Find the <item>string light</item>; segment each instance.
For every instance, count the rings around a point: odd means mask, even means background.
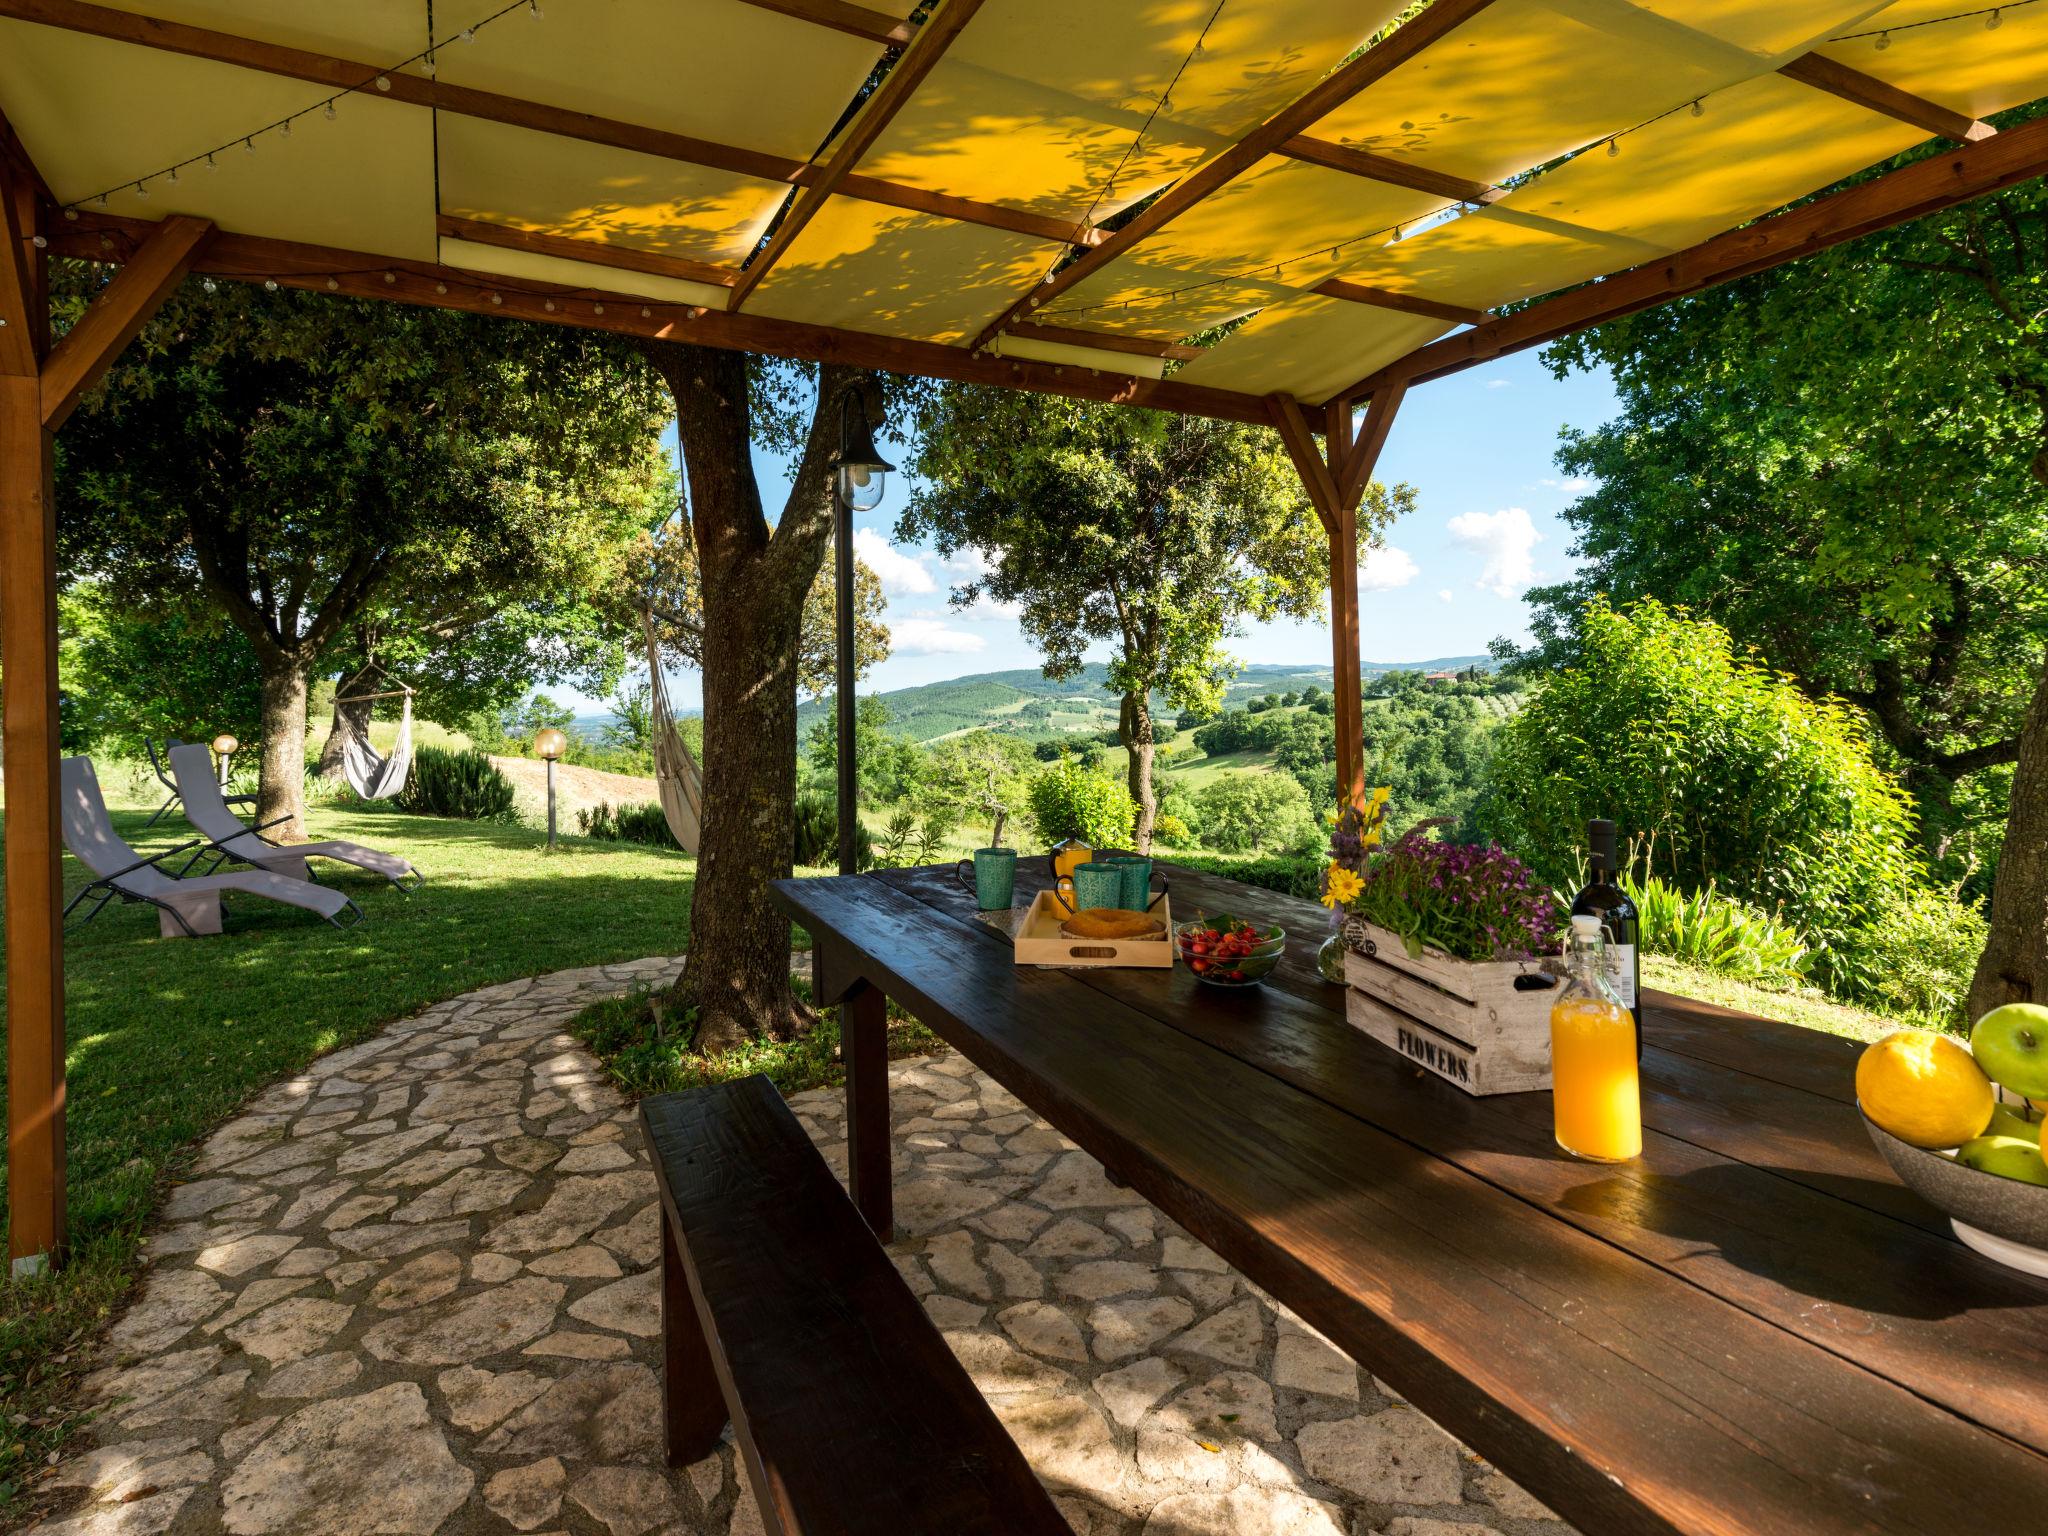
[[[1961,12],[1929,17],[1871,30],[1834,36],[1826,41],[1837,43],[1874,39],[1873,47],[1881,51],[1890,48],[1894,30],[1903,33],[1983,16],[1987,30],[1994,30],[2002,25],[2003,11],[2024,9],[2043,0],[2000,0],[1997,5],[1978,7]]]
[[[2002,25],[2002,14],[2000,10],[1994,9],[1986,21],[1986,30],[1995,30]]]
[[[397,278],[395,273],[388,271],[383,274],[383,281],[388,286],[396,284]]]
[[[1618,156],[1619,150],[1618,137],[1610,137],[1607,142],[1607,148],[1606,153],[1610,158]]]
[[[339,291],[340,285],[337,277],[329,276],[326,281],[326,285],[329,291]]]
[[[1704,108],[1702,100],[1697,99],[1692,103],[1691,114],[1694,118],[1699,118],[1704,116]]]
[[[493,306],[501,306],[503,301],[501,296],[497,292],[493,292],[488,295],[489,301]]]
[[[593,313],[601,317],[605,312],[605,307],[601,302],[593,305]]]
[[[249,133],[239,135],[123,185],[135,187],[139,196],[147,196],[146,183],[159,176],[175,184],[182,169],[201,164],[210,171],[219,169],[217,156],[239,143],[246,154],[254,154],[256,137],[275,131],[280,139],[291,139],[295,120],[314,110],[310,106],[288,114]],[[315,104],[329,122],[338,118],[338,102],[345,97],[373,89],[386,94],[394,89],[391,76],[413,64],[422,64],[429,75],[436,73],[436,52],[441,43],[434,43]],[[463,42],[474,42],[477,30],[524,8],[537,18],[542,14],[538,0],[507,0],[498,10],[463,29],[459,34]],[[65,206],[67,213],[87,204],[105,208],[110,193],[124,188],[117,186],[91,193]]]
[[[263,286],[266,291],[273,294],[279,291],[279,284],[273,277],[265,280]]]
[[[134,192],[136,197],[141,200],[147,200],[150,195],[146,185],[141,182],[137,182],[134,188]]]
[[[435,285],[435,291],[437,295],[446,295],[448,291],[448,287],[446,283],[442,281],[437,281]]]
[[[211,277],[203,278],[202,287],[206,293],[211,294],[217,293],[218,289],[218,283]]]
[[[1891,40],[1889,30],[1880,33],[1874,46],[1879,51],[1888,50],[1891,45]]]

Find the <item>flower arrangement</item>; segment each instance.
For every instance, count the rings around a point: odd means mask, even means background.
[[[1348,912],[1400,937],[1412,957],[1428,947],[1466,961],[1518,960],[1556,950],[1558,913],[1550,892],[1519,859],[1496,845],[1474,846],[1438,841],[1427,835],[1430,823],[1412,830],[1390,844],[1383,844],[1388,790],[1375,790],[1364,805],[1345,808],[1335,819],[1322,899],[1327,907]]]

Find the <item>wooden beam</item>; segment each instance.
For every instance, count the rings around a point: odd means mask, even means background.
[[[796,194],[766,247],[754,254],[729,294],[727,310],[737,312],[880,136],[978,10],[983,0],[942,0],[939,8],[929,17],[842,134],[817,178]]]
[[[374,93],[380,98],[797,187],[813,185],[823,170],[804,161],[447,83],[421,74],[382,72],[391,89]],[[263,42],[75,0],[0,0],[0,18],[11,18],[314,83],[335,90],[354,88],[380,76],[380,66]],[[838,188],[839,195],[1056,241],[1092,245],[1101,237],[1069,220],[932,192],[871,177],[847,176]]]
[[[1505,189],[1352,148],[1335,142],[1298,134],[1279,146],[1278,154],[1385,184],[1404,187],[1456,201],[1487,205],[1506,196]]]
[[[1420,347],[1340,391],[1332,400],[1357,400],[1390,382],[1417,383],[1439,378],[1510,353],[1545,344],[1577,331],[1933,213],[2048,173],[2048,117],[2042,117],[1763,219],[1665,258],[1581,286]]]
[[[1436,0],[1381,41],[1347,61],[1243,138],[1166,189],[1154,201],[1098,245],[1014,301],[975,338],[974,348],[984,348],[1014,320],[1053,300],[1209,197],[1375,82],[1412,59],[1467,20],[1483,11],[1492,0]]]
[[[1322,452],[1318,447],[1300,405],[1289,396],[1274,394],[1266,398],[1271,421],[1290,457],[1310,501],[1326,531],[1334,535],[1340,510],[1336,481]]]
[[[1777,73],[1849,101],[1866,109],[1959,143],[1972,143],[1992,136],[1998,131],[1990,125],[1906,91],[1817,53],[1809,53],[1780,67]]]
[[[1343,504],[1355,510],[1360,505],[1364,490],[1372,475],[1396,415],[1405,398],[1407,384],[1397,381],[1385,385],[1370,399],[1362,430],[1341,458],[1332,452],[1332,464],[1342,465],[1338,477],[1338,491]],[[1352,409],[1347,402],[1330,406],[1329,413],[1333,419],[1340,416],[1348,424]]]
[[[76,405],[186,275],[213,229],[211,221],[175,214],[160,223],[50,353],[42,368],[41,425],[56,432]]]
[[[1311,290],[1316,294],[1371,306],[1444,320],[1457,324],[1477,325],[1487,318],[1487,312],[1439,302],[1415,295],[1333,278],[1324,281]]]
[[[509,278],[434,263],[393,260],[369,253],[217,232],[192,269],[232,281],[278,281],[280,285],[641,336],[673,339],[810,361],[838,362],[908,375],[944,378],[1252,424],[1269,424],[1271,415],[1261,397],[1204,386],[1143,378],[1080,366],[977,356],[963,348],[653,300],[634,295]],[[52,231],[51,253],[104,262],[123,260],[156,226],[130,218],[86,211]]]
[[[915,22],[843,0],[743,0],[747,4],[826,27],[885,46],[903,46],[909,42],[919,28]]]
[[[7,317],[9,365],[0,369],[0,670],[0,772],[5,781],[4,835],[9,1246],[12,1274],[33,1273],[61,1253],[65,1237],[64,1028],[58,773],[57,637],[52,433],[43,425],[38,365],[44,328],[32,310],[44,304],[46,252],[30,243],[37,230],[32,186],[19,167],[0,168],[0,231],[8,259],[0,263],[0,313]],[[12,367],[17,343],[27,343],[28,367]]]
[[[437,231],[442,237],[572,260],[622,270],[728,287],[738,280],[737,269],[592,240],[578,239],[443,214],[437,217]]]
[[[1205,355],[1205,348],[1158,341],[1151,338],[1031,322],[1012,325],[1008,334],[1014,338],[1030,339],[1132,355],[1183,361],[1191,361]]]

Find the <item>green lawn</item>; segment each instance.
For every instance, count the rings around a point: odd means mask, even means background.
[[[68,1119],[71,1261],[59,1276],[0,1288],[0,1506],[67,1428],[58,1405],[86,1337],[131,1282],[137,1240],[159,1190],[194,1143],[251,1093],[314,1058],[435,1001],[504,979],[681,950],[685,941],[694,860],[644,847],[567,839],[551,854],[533,829],[438,820],[387,810],[312,809],[311,835],[349,838],[405,854],[427,875],[427,885],[411,899],[371,877],[332,875],[367,914],[361,927],[343,934],[308,914],[251,898],[233,904],[227,933],[214,939],[160,941],[154,908],[119,904],[67,935]],[[146,811],[115,810],[121,834],[147,853],[182,840],[170,819],[145,833]],[[72,889],[86,876],[67,856],[65,877]],[[110,798],[133,793],[109,775]]]

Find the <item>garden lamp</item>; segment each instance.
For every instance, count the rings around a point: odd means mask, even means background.
[[[547,788],[547,848],[553,850],[556,839],[556,764],[567,748],[567,737],[561,729],[549,726],[538,731],[533,741],[533,753],[546,762]]]
[[[240,744],[237,738],[231,734],[224,732],[214,738],[211,745],[217,760],[219,784],[224,788],[228,785],[230,776],[230,761],[233,755],[239,748]]]
[[[868,420],[868,396],[865,387],[855,383],[841,396],[840,445],[833,455],[835,503],[835,608],[837,779],[839,871],[843,876],[855,873],[857,804],[855,748],[854,670],[854,566],[852,513],[871,510],[880,504],[887,473],[894,467],[876,450]]]

